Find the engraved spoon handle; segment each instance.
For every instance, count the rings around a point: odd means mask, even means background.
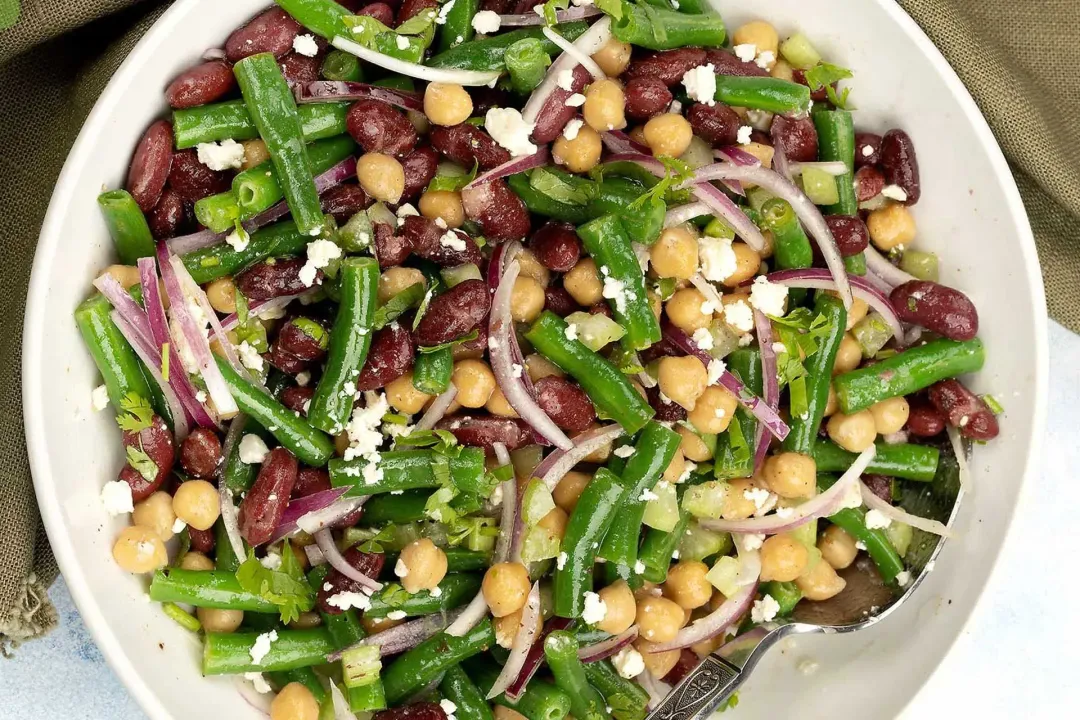
[[[672,690],[649,716],[647,720],[703,720],[708,717],[738,689],[747,673],[733,664],[715,655],[709,655],[687,676],[677,685]]]

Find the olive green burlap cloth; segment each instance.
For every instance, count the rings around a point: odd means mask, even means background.
[[[19,373],[23,300],[39,229],[59,170],[83,120],[108,79],[139,36],[161,12],[161,0],[22,0],[21,14],[10,29],[0,31],[0,254],[5,258],[3,290],[0,294],[0,651],[49,631],[56,618],[44,591],[58,573],[36,510],[23,437]],[[1062,71],[1059,61],[1072,56],[1080,20],[1080,0],[899,0],[948,58],[981,107],[1011,163],[1036,233],[1052,316],[1076,331],[1080,326],[1080,73]],[[11,25],[16,0],[0,0],[0,26]]]

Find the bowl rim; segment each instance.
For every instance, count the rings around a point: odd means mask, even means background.
[[[42,337],[39,332],[48,302],[48,270],[57,255],[68,197],[82,189],[77,177],[95,140],[145,62],[152,61],[153,47],[204,0],[178,0],[157,20],[120,65],[89,113],[60,173],[40,233],[27,294],[22,347],[23,412],[28,453],[38,505],[53,552],[82,619],[110,666],[146,713],[156,720],[169,720],[174,717],[155,694],[128,657],[114,629],[106,622],[84,572],[74,557],[72,539],[56,500],[50,460],[45,441],[45,412],[33,399],[40,396],[43,378],[41,373]],[[957,101],[1001,181],[1029,287],[1033,308],[1046,308],[1044,288],[1035,243],[1023,202],[1003,153],[980,110],[952,67],[915,21],[892,0],[873,0],[902,32],[908,36],[933,65]],[[1018,430],[1017,435],[1028,447],[1016,503],[1008,514],[1002,540],[974,604],[967,609],[945,651],[904,706],[908,707],[967,628],[984,601],[985,586],[999,569],[1000,552],[1014,531],[1016,513],[1029,489],[1035,472],[1046,421],[1049,366],[1048,349],[1048,321],[1045,314],[1032,318],[1035,340],[1033,420],[1026,437]]]

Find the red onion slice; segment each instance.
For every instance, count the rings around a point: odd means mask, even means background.
[[[501,483],[502,493],[502,505],[500,521],[499,535],[497,539],[492,562],[494,564],[505,562],[510,555],[515,543],[515,529],[518,524],[519,500],[517,496],[517,486],[516,479],[512,473],[511,477]],[[500,466],[513,468],[509,453],[504,443],[494,443],[493,447]]]
[[[790,182],[793,182],[794,172],[792,165],[788,160],[781,143],[776,143],[772,165],[773,170]]]
[[[839,176],[848,172],[847,164],[842,161],[821,161],[819,162],[791,162],[789,165],[792,175],[801,175],[805,169],[809,168],[818,170],[833,176]]]
[[[750,609],[757,590],[757,582],[748,585],[729,598],[718,608],[708,615],[695,621],[688,626],[681,629],[673,640],[651,646],[650,652],[662,652],[684,648],[712,638],[725,631]]]
[[[546,624],[533,644],[527,655],[523,666],[518,676],[506,691],[506,697],[512,701],[517,701],[525,689],[528,683],[544,660],[543,640],[553,631],[567,629],[573,626],[575,620],[558,617],[552,617]]]
[[[456,637],[462,637],[470,631],[486,617],[488,610],[488,606],[482,591],[475,596],[451,625],[445,629],[446,634]]]
[[[737,165],[754,166],[759,166],[761,163],[758,158],[737,146],[725,146],[725,147],[714,151],[713,155],[718,159],[727,161]],[[723,181],[724,186],[736,194],[741,196],[745,196],[745,190],[742,183],[737,181]],[[776,152],[779,156],[783,157],[783,150],[777,145]],[[777,167],[777,162],[774,158],[773,166]]]
[[[328,528],[324,528],[313,534],[316,542],[330,565],[348,578],[358,583],[371,592],[381,591],[383,585],[359,571],[348,563],[338,549]]]
[[[960,488],[965,492],[969,492],[973,489],[966,451],[959,429],[951,425],[947,425],[946,432],[952,449],[958,465]]]
[[[711,214],[711,208],[703,202],[693,202],[672,208],[666,212],[664,223],[664,228],[667,228],[682,224],[696,217]]]
[[[292,499],[287,505],[281,520],[268,543],[273,543],[296,532],[299,528],[297,522],[301,518],[311,513],[322,510],[333,505],[349,490],[346,486],[318,492],[300,498]]]
[[[484,86],[497,80],[501,74],[497,71],[475,71],[434,68],[398,59],[373,50],[342,36],[336,36],[330,41],[334,47],[391,72],[426,81],[452,83],[464,86]]]
[[[415,430],[419,431],[430,430],[443,418],[446,412],[453,402],[458,392],[457,387],[451,383],[447,390],[442,393],[434,399],[415,426]]]
[[[508,161],[478,176],[462,189],[466,191],[478,185],[535,168],[547,165],[550,158],[550,153],[547,146],[543,146],[535,153],[531,155],[512,158]]]
[[[364,646],[378,646],[382,657],[398,654],[411,649],[440,632],[449,624],[462,616],[463,610],[459,608],[446,613],[442,613],[425,616],[370,635],[350,646],[326,655],[326,662],[338,662],[347,651]]]
[[[554,450],[534,469],[533,476],[541,479],[549,490],[553,490],[561,479],[587,456],[624,434],[622,427],[617,424],[611,424],[590,429],[575,436],[571,448],[567,450]]]
[[[754,309],[754,316],[755,326],[757,331],[763,378],[764,402],[771,408],[775,410],[779,408],[780,393],[778,373],[777,357],[773,347],[772,323],[761,311]],[[769,449],[771,438],[767,433],[763,424],[759,424],[756,430],[755,443],[754,470],[755,474],[761,468]]]
[[[533,12],[519,14],[509,14],[499,15],[500,21],[500,27],[520,27],[546,25],[546,18]],[[564,10],[556,10],[556,23],[562,23],[586,19],[601,14],[600,10],[592,5],[575,7]]]
[[[359,82],[319,80],[295,85],[293,91],[297,104],[344,101],[355,101],[365,99],[374,99],[407,110],[423,112],[423,96],[419,93],[377,86]]]
[[[863,502],[869,510],[876,510],[891,520],[909,525],[929,533],[948,538],[954,537],[954,533],[941,522],[911,514],[877,496],[866,484],[860,480],[860,490]]]
[[[592,75],[595,80],[602,80],[606,79],[606,75],[596,62],[592,59],[590,55],[579,50],[577,46],[549,27],[545,25],[542,29],[543,35],[550,41],[561,48],[565,54],[570,55],[576,62],[583,67]]]
[[[522,612],[521,624],[513,642],[510,653],[498,677],[486,695],[486,699],[490,700],[504,692],[518,677],[525,664],[526,659],[539,634],[540,606],[540,595],[539,582],[535,582],[531,589]]]
[[[558,79],[562,71],[575,69],[579,63],[575,55],[564,52],[549,67],[544,79],[532,93],[522,111],[522,118],[526,123],[535,124],[553,91],[558,88]],[[605,15],[573,43],[574,47],[586,56],[590,56],[600,49],[611,37],[610,18]]]
[[[304,547],[305,554],[311,567],[317,567],[327,563],[326,559],[322,552],[317,545],[312,544]]]
[[[221,48],[209,48],[204,51],[201,58],[206,61],[221,60],[227,57],[225,50]]]
[[[605,147],[611,152],[616,154],[635,153],[641,154],[650,157],[651,149],[635,140],[622,130],[608,130],[601,136]]]
[[[612,656],[631,643],[637,638],[639,633],[636,623],[624,632],[594,644],[580,648],[578,652],[579,659],[584,663],[595,662]]]
[[[247,552],[239,529],[237,509],[233,502],[232,493],[225,482],[223,474],[225,463],[219,465],[217,474],[222,525],[234,554],[238,558],[247,558]],[[247,421],[247,416],[239,413],[232,421],[227,432],[223,446],[223,458],[228,458],[232,454],[232,450],[240,440]]]
[[[311,534],[324,528],[332,526],[340,520],[346,517],[364,504],[371,497],[366,495],[361,497],[341,498],[320,509],[314,509],[298,518],[295,523],[298,529]]]
[[[868,270],[881,279],[888,286],[885,292],[887,293],[897,286],[918,279],[897,267],[885,257],[880,254],[872,245],[868,245],[864,252]]]
[[[295,300],[314,295],[316,291],[308,291],[304,293],[276,297],[268,300],[255,301],[249,302],[249,316],[256,316],[285,309],[290,304]],[[222,327],[225,331],[234,330],[239,324],[238,314],[234,313],[227,316],[221,321]]]
[[[330,680],[331,705],[333,712],[333,720],[356,720],[356,716],[351,710],[350,706],[343,693],[335,681]]]
[[[707,300],[713,303],[717,311],[721,311],[724,306],[721,294],[715,286],[704,277],[701,272],[696,272],[690,279],[691,284],[703,294]]]

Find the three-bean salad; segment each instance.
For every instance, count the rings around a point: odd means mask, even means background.
[[[984,359],[975,307],[963,293],[938,283],[938,258],[919,247],[914,215],[921,188],[915,147],[903,129],[857,133],[843,68],[823,60],[809,38],[756,20],[730,32],[702,0],[531,0],[280,1],[233,33],[164,89],[172,113],[152,124],[137,145],[125,185],[98,198],[120,262],[103,272],[75,317],[105,383],[91,394],[95,408],[116,411],[127,462],[101,493],[107,511],[132,516],[112,550],[123,570],[148,574],[150,599],[204,642],[203,673],[238,675],[245,693],[264,702],[273,720],[312,720],[375,712],[377,720],[638,719],[703,656],[742,632],[839,595],[858,558],[899,595],[913,578],[904,560],[915,533],[949,534],[943,525],[897,506],[904,486],[931,481],[949,448],[963,460],[962,438],[985,441],[997,436],[997,402],[971,393],[956,376],[980,370]]]

